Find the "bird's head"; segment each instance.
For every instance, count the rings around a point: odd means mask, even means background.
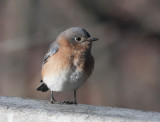
[[[91,48],[92,42],[96,41],[99,39],[97,38],[91,37],[89,33],[84,29],[80,27],[73,27],[71,28],[70,28],[66,30],[59,35],[57,39],[57,42],[65,46],[69,46],[71,48],[78,49],[76,50],[83,48],[81,49],[86,48]]]

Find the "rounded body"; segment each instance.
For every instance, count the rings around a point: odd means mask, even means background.
[[[90,45],[86,46],[86,48],[83,48],[76,50],[67,45],[63,45],[58,51],[58,52],[51,56],[47,62],[42,67],[42,77],[43,81],[48,87],[51,91],[61,91],[74,90],[80,87],[87,79],[91,74],[94,67],[94,61],[93,57],[88,49],[90,48]]]

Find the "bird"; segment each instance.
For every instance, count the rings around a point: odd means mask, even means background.
[[[90,75],[91,75],[94,68],[94,58],[91,53],[92,43],[95,41],[99,40],[98,38],[92,37],[90,35],[84,28],[80,27],[72,27],[68,29],[59,34],[59,35],[55,41],[50,45],[48,51],[45,55],[42,62],[42,68],[41,72],[42,80],[40,80],[40,86],[36,89],[39,91],[45,92],[49,90],[51,91],[51,103],[56,104],[62,104],[60,103],[69,104],[77,104],[76,96],[76,92],[78,88],[84,84]],[[60,102],[56,101],[54,97],[53,92],[60,92],[62,91],[74,91],[74,100],[72,101],[68,101]]]

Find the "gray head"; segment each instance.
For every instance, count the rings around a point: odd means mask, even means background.
[[[61,37],[65,37],[65,39],[67,39],[70,43],[75,45],[76,44],[81,44],[85,42],[93,43],[91,42],[98,40],[98,38],[92,38],[88,32],[84,29],[80,27],[72,27],[68,29],[63,32],[58,36]]]

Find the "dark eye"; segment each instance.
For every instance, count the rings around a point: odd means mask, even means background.
[[[77,41],[81,41],[81,38],[79,37],[75,37],[76,42]]]

